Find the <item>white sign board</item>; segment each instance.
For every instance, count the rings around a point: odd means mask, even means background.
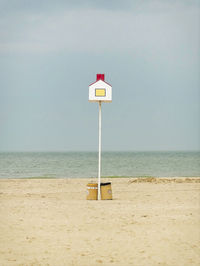
[[[89,86],[89,101],[92,102],[100,102],[98,101],[105,102],[112,102],[112,86],[106,82],[102,80],[99,80]]]

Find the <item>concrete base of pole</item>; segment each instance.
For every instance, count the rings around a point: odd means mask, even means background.
[[[108,183],[101,183],[100,186],[100,190],[101,200],[112,200],[112,193],[111,182],[106,182]],[[87,200],[97,200],[98,198],[98,191],[99,193],[98,184],[96,183],[92,183],[92,182],[87,184]]]

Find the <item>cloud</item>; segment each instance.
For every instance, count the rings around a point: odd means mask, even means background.
[[[122,10],[122,9],[126,10],[132,7],[135,7],[142,4],[146,0],[134,0],[136,1],[128,0],[124,1],[118,0],[83,0],[56,0],[58,1],[52,0],[37,0],[33,1],[21,0],[0,0],[0,14],[2,15],[6,15],[9,13],[21,13],[25,12],[32,13],[40,13],[49,12],[54,11],[52,12],[57,12],[60,10],[83,9],[98,9],[111,10],[109,9],[116,10]]]
[[[195,1],[152,1],[136,1],[134,6],[130,6],[133,1],[126,1],[124,6],[131,7],[127,10],[119,8],[122,1],[116,1],[114,6],[119,7],[113,11],[109,7],[113,6],[115,1],[101,1],[101,8],[98,8],[100,1],[59,1],[59,5],[55,5],[55,1],[48,1],[49,10],[55,6],[54,12],[45,9],[47,1],[41,1],[40,5],[38,1],[32,1],[27,4],[27,1],[16,1],[3,1],[4,6],[8,9],[15,11],[12,16],[8,15],[1,18],[0,23],[0,54],[14,53],[15,54],[29,54],[76,53],[91,53],[95,54],[108,53],[117,54],[115,53],[143,56],[148,60],[174,60],[180,64],[184,61],[193,64],[197,65],[199,61],[200,29],[200,9]],[[30,12],[24,12],[27,8]],[[11,9],[11,2],[13,5]]]
[[[22,15],[25,13],[30,15],[39,14],[43,15],[48,14],[53,14],[58,13],[63,11],[78,10],[96,9],[101,10],[109,10],[113,12],[118,11],[134,12],[134,13],[147,11],[148,12],[156,12],[171,9],[171,7],[182,6],[187,8],[193,6],[191,7],[199,8],[200,4],[199,0],[147,0],[123,0],[125,1],[119,0],[66,0],[37,0],[33,1],[21,0],[0,0],[0,18],[18,15]]]
[[[156,6],[161,8],[171,5],[175,5],[196,6],[200,6],[199,0],[163,0],[165,1],[157,0],[124,0],[125,1],[119,0],[66,0],[37,0],[33,1],[21,0],[0,0],[0,15],[7,15],[10,13],[21,13],[25,12],[36,13],[34,12],[41,13],[48,12],[52,11],[55,12],[59,10],[84,9],[88,9],[111,10],[127,10],[131,11],[136,10],[142,10],[150,7],[154,8]]]

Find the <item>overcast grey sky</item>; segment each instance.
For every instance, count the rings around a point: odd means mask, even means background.
[[[105,73],[106,81],[113,85],[113,102],[103,104],[102,117],[102,140],[103,150],[200,150],[200,0],[187,0],[127,0],[123,1],[115,0],[106,1],[84,0],[73,1],[61,0],[37,0],[33,1],[21,0],[0,0],[0,151],[43,151],[98,150],[98,104],[88,102],[88,85],[96,80],[96,73]]]

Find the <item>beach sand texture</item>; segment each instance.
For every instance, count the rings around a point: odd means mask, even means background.
[[[102,179],[103,182],[112,181],[113,200],[101,201],[86,201],[86,186],[90,179],[0,179],[0,266],[23,265],[80,266],[110,265],[161,266],[181,266],[200,265],[200,178],[178,178],[170,181],[166,178],[160,179],[151,179],[119,178],[114,179]]]

